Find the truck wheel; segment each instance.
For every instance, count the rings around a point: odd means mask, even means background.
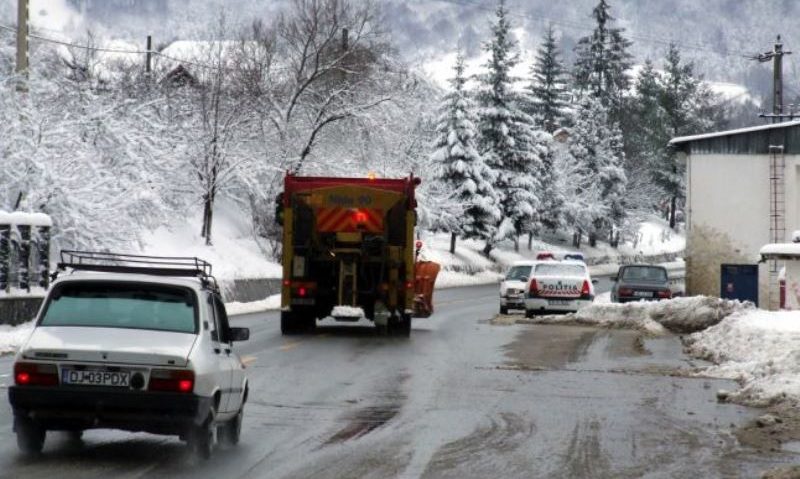
[[[284,335],[291,335],[299,333],[299,328],[294,316],[291,312],[281,312],[281,333]]]
[[[301,326],[303,332],[308,333],[314,333],[316,329],[316,325],[317,319],[313,313],[307,313],[301,317],[299,322]]]
[[[46,435],[46,430],[38,424],[27,417],[14,416],[14,429],[16,433],[17,444],[20,451],[26,454],[38,454],[42,451]]]
[[[403,316],[399,323],[398,332],[400,336],[406,338],[410,337],[412,319],[410,315],[403,315]]]
[[[505,315],[509,314],[508,313],[508,308],[504,306],[500,306],[500,314]]]

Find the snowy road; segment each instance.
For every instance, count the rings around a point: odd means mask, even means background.
[[[589,478],[661,477],[757,477],[763,471],[780,464],[798,462],[800,456],[792,453],[761,453],[739,446],[731,432],[760,411],[714,401],[717,388],[735,389],[733,383],[680,376],[678,369],[689,366],[677,337],[644,340],[633,331],[607,331],[575,326],[491,326],[487,321],[497,310],[496,285],[438,291],[436,316],[415,322],[411,340],[374,337],[371,327],[326,325],[314,336],[281,337],[276,313],[238,317],[235,323],[252,328],[251,340],[243,345],[243,354],[255,359],[249,370],[251,389],[241,445],[234,449],[217,449],[208,464],[190,458],[178,439],[105,431],[88,431],[81,442],[70,442],[66,436],[50,433],[42,457],[28,459],[18,454],[11,429],[11,416],[5,400],[0,407],[0,478],[102,478],[171,477],[246,478],[384,478],[585,477]],[[0,371],[9,372],[10,358],[0,360]]]

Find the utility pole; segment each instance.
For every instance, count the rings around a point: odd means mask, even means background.
[[[29,0],[18,0],[17,34],[16,39],[17,50],[16,51],[16,73],[27,78],[29,66],[28,49],[29,19]]]
[[[783,112],[783,87],[782,74],[783,70],[782,65],[783,56],[793,53],[790,51],[784,51],[780,35],[778,35],[772,51],[760,54],[751,58],[763,63],[773,60],[773,110],[772,114],[761,114],[760,117],[771,118],[775,124],[785,118],[793,119],[793,113],[787,116]]]
[[[145,71],[148,77],[150,76],[151,72],[152,48],[152,36],[148,34],[146,44],[146,69]]]

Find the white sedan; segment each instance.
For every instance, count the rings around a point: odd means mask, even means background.
[[[193,451],[204,459],[209,457],[216,436],[232,444],[238,443],[248,387],[243,364],[233,348],[233,342],[249,338],[248,329],[230,327],[223,303],[208,264],[194,258],[175,264],[176,258],[150,266],[144,264],[153,259],[121,255],[73,253],[67,255],[69,262],[61,264],[64,271],[52,285],[44,302],[31,335],[18,351],[13,367],[14,383],[8,390],[14,417],[14,427],[19,448],[25,453],[37,453],[42,450],[47,431],[60,430],[79,436],[88,428],[109,428],[179,436],[187,441]]]
[[[533,265],[524,301],[525,315],[529,317],[539,314],[558,312],[575,312],[593,302],[594,298],[594,286],[587,267],[582,261],[564,260],[566,261],[556,261],[540,262]]]
[[[538,261],[518,261],[513,264],[507,273],[500,285],[500,314],[508,314],[509,310],[514,309],[521,310],[525,310],[525,298],[531,271]]]

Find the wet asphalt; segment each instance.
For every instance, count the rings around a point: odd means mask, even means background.
[[[683,355],[678,337],[646,339],[631,331],[611,331],[573,326],[493,326],[487,322],[499,309],[496,285],[437,291],[435,316],[414,321],[411,339],[377,337],[369,325],[323,323],[315,335],[282,338],[275,313],[237,317],[234,323],[251,328],[251,338],[239,351],[252,361],[248,370],[251,390],[240,446],[216,449],[210,462],[193,458],[177,438],[112,431],[88,431],[81,442],[50,432],[42,456],[26,457],[17,452],[7,401],[0,402],[0,478],[111,478],[168,477],[227,478],[675,478],[758,477],[761,472],[777,465],[800,463],[800,454],[793,452],[760,453],[738,445],[732,432],[761,411],[715,401],[715,391],[737,387],[731,382],[686,376],[686,372],[699,365]],[[8,382],[11,362],[9,357],[0,359],[0,382]]]

